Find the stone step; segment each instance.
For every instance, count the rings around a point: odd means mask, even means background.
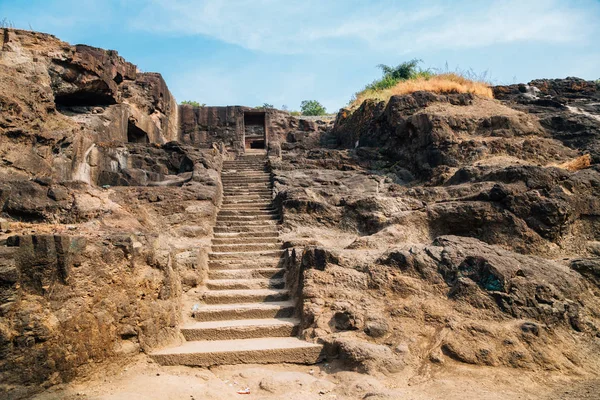
[[[322,357],[322,345],[310,343],[293,337],[270,338],[260,338],[229,340],[195,341],[186,342],[179,346],[156,351],[150,355],[157,363],[166,366],[182,365],[208,367],[213,365],[252,364],[283,363],[306,364],[314,364],[320,361]]]
[[[233,185],[223,184],[223,192],[226,193],[241,192],[245,193],[264,192],[272,192],[272,188],[270,184],[258,184],[239,184]]]
[[[226,198],[230,196],[235,197],[246,196],[244,197],[252,196],[252,195],[261,197],[264,200],[271,200],[272,196],[272,190],[264,190],[258,191],[252,190],[241,190],[243,189],[235,190],[230,190],[228,189],[223,192],[224,197]]]
[[[242,233],[257,232],[274,233],[278,233],[278,225],[274,224],[260,225],[246,225],[242,226],[236,225],[222,225],[213,227],[213,233]]]
[[[258,213],[254,215],[265,214],[274,214],[279,213],[278,209],[271,205],[258,206],[250,204],[243,205],[235,204],[222,205],[219,214],[224,212],[226,213],[221,215],[251,215],[254,213]]]
[[[276,214],[273,213],[260,215],[223,215],[222,216],[220,212],[217,216],[216,221],[217,223],[226,222],[252,223],[257,222],[261,222],[265,224],[269,224],[273,221],[278,221],[280,218],[278,213]]]
[[[245,195],[234,196],[232,195],[228,196],[224,196],[222,206],[231,205],[250,204],[263,203],[272,203],[272,193],[268,195],[249,195],[251,196]]]
[[[221,209],[218,214],[220,216],[241,216],[245,217],[250,216],[279,216],[279,214],[276,210],[246,209]]]
[[[218,216],[236,216],[245,217],[268,216],[266,217],[273,216],[279,216],[279,212],[277,210],[273,209],[243,208],[231,208],[227,209],[221,209],[218,214]]]
[[[252,201],[254,202],[236,203],[232,203],[222,204],[221,210],[253,210],[268,211],[272,211],[270,210],[276,211],[275,206],[269,201],[262,202]]]
[[[224,171],[220,174],[222,179],[237,178],[272,178],[273,175],[269,172],[261,171],[247,171],[243,172],[235,171]]]
[[[262,163],[236,163],[234,164],[224,164],[222,170],[227,172],[243,170],[255,172],[269,172],[267,166]]]
[[[231,160],[227,160],[223,161],[223,164],[234,164],[251,163],[255,163],[263,165],[265,165],[267,160],[263,157],[264,158],[248,158]]]
[[[231,192],[227,193],[223,192],[223,205],[232,204],[238,204],[242,203],[249,204],[260,202],[272,202],[273,198],[273,191],[266,192],[262,193],[246,193],[239,191],[235,191],[235,193]]]
[[[270,180],[258,180],[247,178],[248,179],[241,178],[234,180],[221,180],[224,187],[250,186],[251,187],[270,187],[272,183]]]
[[[247,260],[265,258],[279,258],[283,254],[284,250],[265,250],[263,251],[252,251],[230,252],[213,252],[209,253],[209,260]]]
[[[223,161],[223,165],[233,165],[248,164],[255,165],[253,164],[262,165],[266,165],[266,159],[238,159],[236,160],[227,160]]]
[[[234,174],[259,173],[270,173],[268,169],[264,167],[246,167],[240,166],[242,167],[227,167],[222,170],[222,174],[229,175]]]
[[[275,226],[280,222],[275,219],[268,219],[264,218],[252,220],[240,219],[224,220],[217,218],[215,227],[225,227],[223,226],[232,227],[239,227],[262,226],[266,226],[271,225]]]
[[[223,193],[226,195],[233,195],[256,194],[272,194],[272,188],[268,187],[261,188],[259,187],[243,187],[239,186],[233,187],[227,187],[227,186],[223,188]]]
[[[224,245],[247,244],[257,245],[262,244],[281,244],[278,237],[243,237],[241,238],[234,237],[230,238],[212,238],[212,245]]]
[[[256,289],[283,289],[285,286],[285,281],[281,278],[275,279],[259,278],[249,279],[224,279],[208,280],[206,283],[207,288],[211,290],[233,290]]]
[[[225,252],[232,252],[253,251],[274,250],[281,249],[281,243],[240,243],[238,244],[224,244],[212,245],[211,250],[214,252],[222,253]]]
[[[203,293],[202,300],[205,304],[229,304],[250,303],[255,302],[259,303],[268,302],[278,302],[290,300],[290,293],[285,289],[231,289],[229,290],[210,290]]]
[[[287,300],[289,301],[277,302],[254,303],[240,304],[228,304],[206,305],[201,305],[200,308],[192,313],[192,318],[198,321],[236,320],[245,319],[282,318],[288,318],[293,316],[295,308],[295,301]]]
[[[214,233],[214,238],[239,238],[237,239],[246,238],[278,238],[279,234],[277,230],[272,230],[270,231],[259,231],[237,232]]]
[[[263,268],[267,267],[271,268],[278,267],[281,261],[279,257],[253,257],[255,258],[243,259],[241,258],[235,259],[208,260],[209,270],[238,269],[244,269]]]
[[[270,175],[262,176],[240,176],[236,174],[237,175],[232,175],[228,176],[226,175],[222,175],[221,178],[222,182],[256,182],[258,183],[269,182],[271,181],[271,177]]]
[[[255,268],[253,269],[232,269],[210,270],[208,272],[208,278],[211,280],[218,280],[222,279],[226,280],[233,279],[237,280],[240,279],[255,279],[266,278],[271,279],[282,278],[285,274],[285,269],[281,268]]]
[[[260,319],[238,320],[195,322],[182,327],[181,332],[187,341],[212,340],[222,340],[243,339],[267,337],[288,337],[297,335],[300,321],[294,318],[283,318],[277,319],[273,318],[271,319]]]
[[[258,181],[252,178],[238,178],[240,179],[232,180],[222,180],[222,184],[226,187],[242,185],[252,185],[257,187],[264,186],[271,186],[272,184],[271,180],[264,180]]]

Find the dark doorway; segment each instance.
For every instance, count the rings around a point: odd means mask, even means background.
[[[127,138],[129,143],[149,143],[149,139],[147,133],[141,129],[136,126],[131,120],[128,123]]]
[[[265,133],[266,129],[265,124],[265,112],[244,112],[245,140],[245,148],[250,149],[264,149],[266,138]]]

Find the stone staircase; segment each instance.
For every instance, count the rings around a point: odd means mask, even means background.
[[[319,360],[323,346],[296,339],[300,321],[294,317],[296,303],[286,288],[285,270],[279,266],[282,253],[278,229],[280,217],[272,202],[272,186],[270,173],[267,169],[265,154],[241,157],[233,161],[225,161],[222,173],[224,199],[217,218],[209,261],[209,272],[206,289],[194,307],[187,323],[180,329],[186,340],[183,345],[155,352],[151,356],[161,365],[183,365],[204,366],[246,363],[291,363],[312,364]]]

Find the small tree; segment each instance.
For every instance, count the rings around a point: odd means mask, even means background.
[[[318,116],[326,114],[326,110],[324,106],[320,104],[317,100],[305,100],[301,102],[300,107],[303,115],[308,116]]]
[[[185,100],[180,103],[181,104],[189,105],[195,107],[203,107],[207,104],[203,103],[200,103],[196,101],[189,100]]]

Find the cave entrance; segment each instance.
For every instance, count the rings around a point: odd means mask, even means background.
[[[245,148],[248,149],[265,149],[266,137],[265,112],[244,112]]]
[[[149,139],[147,133],[141,129],[136,126],[131,120],[128,123],[127,135],[127,139],[129,143],[149,143]]]

